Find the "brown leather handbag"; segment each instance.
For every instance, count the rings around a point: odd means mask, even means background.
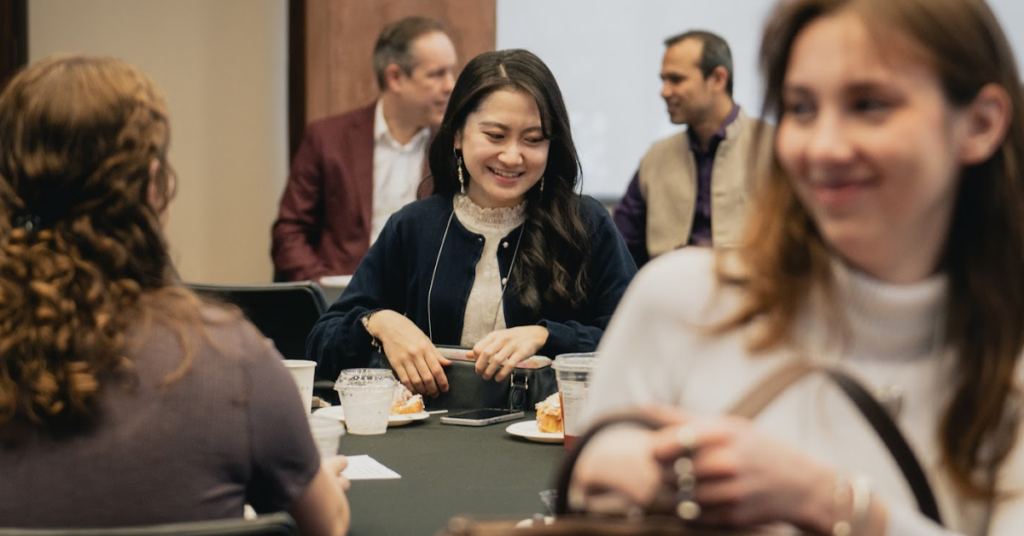
[[[546,521],[540,516],[527,521],[485,520],[456,516],[437,536],[742,536],[800,535],[793,527],[770,527],[745,529],[719,530],[692,527],[668,512],[671,508],[641,516],[613,518],[592,515],[574,510],[568,500],[573,469],[582,449],[603,429],[615,424],[631,423],[654,429],[662,427],[665,423],[653,417],[638,413],[629,413],[609,417],[598,422],[580,438],[563,463],[558,480],[554,522]],[[824,373],[845,393],[862,413],[889,449],[913,492],[920,511],[935,522],[942,524],[937,504],[926,476],[909,445],[886,410],[858,381],[845,372],[833,367],[800,361],[792,361],[782,366],[756,385],[732,407],[729,414],[753,419],[772,401],[787,388],[811,373]]]

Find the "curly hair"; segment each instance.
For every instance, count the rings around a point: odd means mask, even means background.
[[[95,411],[102,379],[129,365],[124,353],[126,330],[138,316],[160,308],[143,306],[145,293],[164,294],[174,301],[194,303],[195,297],[171,288],[174,275],[159,218],[173,194],[172,173],[166,159],[169,133],[166,103],[153,82],[135,68],[115,59],[82,57],[52,57],[32,65],[15,76],[0,96],[0,432],[12,426],[28,426],[56,433],[88,422]]]
[[[586,302],[587,281],[586,260],[590,254],[590,241],[580,211],[581,198],[577,191],[580,173],[579,159],[572,138],[568,113],[554,75],[537,56],[526,50],[512,49],[480,54],[468,63],[455,84],[443,120],[429,149],[430,175],[426,181],[436,192],[453,195],[459,189],[456,154],[454,148],[455,135],[464,128],[467,119],[489,95],[500,90],[520,91],[534,99],[539,110],[544,139],[551,141],[544,177],[545,184],[543,192],[539,183],[527,192],[526,218],[520,254],[520,277],[514,280],[513,286],[525,306],[535,311],[544,303],[557,303],[577,307]]]

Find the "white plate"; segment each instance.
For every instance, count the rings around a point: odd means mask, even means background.
[[[393,414],[389,416],[389,427],[393,427],[405,425],[418,420],[422,420],[428,418],[430,414],[422,412],[407,414]],[[343,406],[331,406],[333,407],[322,408],[313,412],[317,414],[337,419],[340,421],[345,422]]]
[[[325,287],[346,288],[350,283],[353,275],[338,275],[336,276],[325,276],[319,279],[320,285]]]
[[[536,420],[522,421],[510,425],[505,429],[508,433],[525,438],[532,441],[544,443],[563,443],[564,439],[563,433],[554,433],[542,432],[538,429]]]

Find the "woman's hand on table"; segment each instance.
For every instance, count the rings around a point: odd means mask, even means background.
[[[478,342],[471,350],[466,353],[466,357],[476,360],[475,369],[485,380],[489,380],[493,377],[496,381],[502,381],[510,375],[518,363],[535,355],[546,343],[549,333],[547,329],[541,326],[532,325],[510,328],[491,332]]]
[[[350,490],[350,481],[341,474],[348,465],[347,458],[341,454],[322,460],[322,466],[329,474],[336,479],[340,488],[343,492]]]
[[[381,310],[371,316],[366,327],[370,334],[380,340],[385,355],[401,382],[412,392],[435,397],[441,392],[448,392],[449,385],[442,366],[450,365],[450,361],[442,356],[427,336],[413,322],[403,315],[391,310]]]

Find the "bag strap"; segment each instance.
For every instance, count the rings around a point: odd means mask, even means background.
[[[526,405],[527,395],[529,388],[529,374],[525,372],[521,372],[517,374],[518,370],[514,368],[512,372],[509,376],[509,382],[510,386],[509,395],[509,401],[508,405],[510,410],[517,411],[523,410]]]
[[[826,365],[794,360],[777,369],[747,392],[731,409],[729,413],[740,417],[753,418],[786,389],[803,378],[815,372],[824,373],[850,399],[879,436],[895,460],[912,491],[921,513],[942,526],[942,521],[938,506],[926,475],[912,449],[891,416],[860,382],[846,372]]]
[[[556,482],[556,494],[553,514],[560,516],[574,513],[570,508],[569,492],[574,468],[582,451],[589,442],[602,431],[613,425],[628,424],[638,425],[650,430],[656,430],[670,423],[650,415],[637,412],[626,412],[608,416],[597,421],[582,435],[578,437],[574,446],[566,455],[559,469]]]

